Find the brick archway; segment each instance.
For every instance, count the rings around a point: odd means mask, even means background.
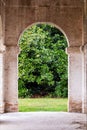
[[[4,55],[2,52],[4,51],[0,51],[1,52],[0,54],[4,56],[4,64],[1,62],[1,66],[2,66],[4,65],[4,69],[1,67],[1,77],[2,77],[3,69],[4,71],[4,77],[2,78],[0,78],[2,85],[0,88],[3,92],[4,94],[0,99],[2,98],[0,108],[0,112],[11,112],[18,111],[18,96],[17,79],[18,81],[17,74],[17,58],[19,51],[18,43],[18,39],[21,33],[28,26],[32,25],[33,23],[42,22],[52,23],[61,28],[65,32],[69,42],[69,47],[67,48],[67,52],[69,56],[69,71],[68,69],[69,75],[69,111],[72,112],[82,112],[82,109],[85,114],[86,110],[86,105],[81,106],[83,101],[83,104],[86,104],[86,94],[81,90],[86,90],[86,83],[86,78],[84,78],[85,70],[83,68],[86,64],[84,59],[85,49],[80,49],[82,48],[86,48],[87,47],[82,47],[86,41],[83,35],[85,36],[86,30],[82,30],[84,29],[82,28],[86,26],[85,18],[87,14],[83,15],[84,11],[83,12],[84,4],[87,4],[82,1],[83,0],[78,1],[74,1],[66,0],[67,1],[59,0],[54,0],[50,2],[50,0],[29,0],[31,1],[25,0],[27,1],[21,0],[2,0],[4,1],[0,1],[1,7],[1,11],[0,11],[2,23],[2,31],[1,38],[3,33],[4,40],[3,44],[7,47],[6,48]],[[2,83],[2,79],[4,80],[4,84]],[[83,94],[84,99],[83,97],[82,99],[82,94]],[[1,57],[3,61],[3,57],[1,56]],[[83,23],[84,21],[84,25],[83,27]],[[2,105],[5,104],[4,106]]]

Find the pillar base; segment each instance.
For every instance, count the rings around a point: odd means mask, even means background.
[[[5,103],[5,112],[18,112],[18,104],[10,103]]]
[[[87,114],[87,102],[85,102],[82,107],[82,112],[83,114]]]
[[[82,102],[78,101],[79,102],[75,101],[69,101],[69,110],[67,111],[72,112],[82,113]]]
[[[87,108],[85,108],[82,112],[83,114],[87,114]]]
[[[1,105],[0,103],[0,114],[4,113],[4,106],[5,106],[3,102]]]

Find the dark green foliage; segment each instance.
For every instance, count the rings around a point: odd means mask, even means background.
[[[64,36],[59,30],[52,26],[43,24],[37,24],[39,25],[35,25],[29,29],[25,31],[20,40],[20,44],[21,52],[19,56],[19,96],[22,97],[31,97],[44,96],[59,97],[67,97],[67,78],[68,80],[67,71],[67,56],[65,52],[65,48],[67,47],[67,42]]]

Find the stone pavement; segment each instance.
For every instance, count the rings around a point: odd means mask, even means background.
[[[12,113],[0,114],[0,130],[87,130],[86,121],[87,118],[85,114],[74,113],[60,112],[30,112],[22,113],[24,112],[19,112],[17,113]]]

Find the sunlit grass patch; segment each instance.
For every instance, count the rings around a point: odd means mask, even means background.
[[[27,112],[42,111],[67,111],[67,100],[69,99],[65,98],[64,99],[62,98],[27,98],[23,99],[19,99],[19,111],[22,112]]]

